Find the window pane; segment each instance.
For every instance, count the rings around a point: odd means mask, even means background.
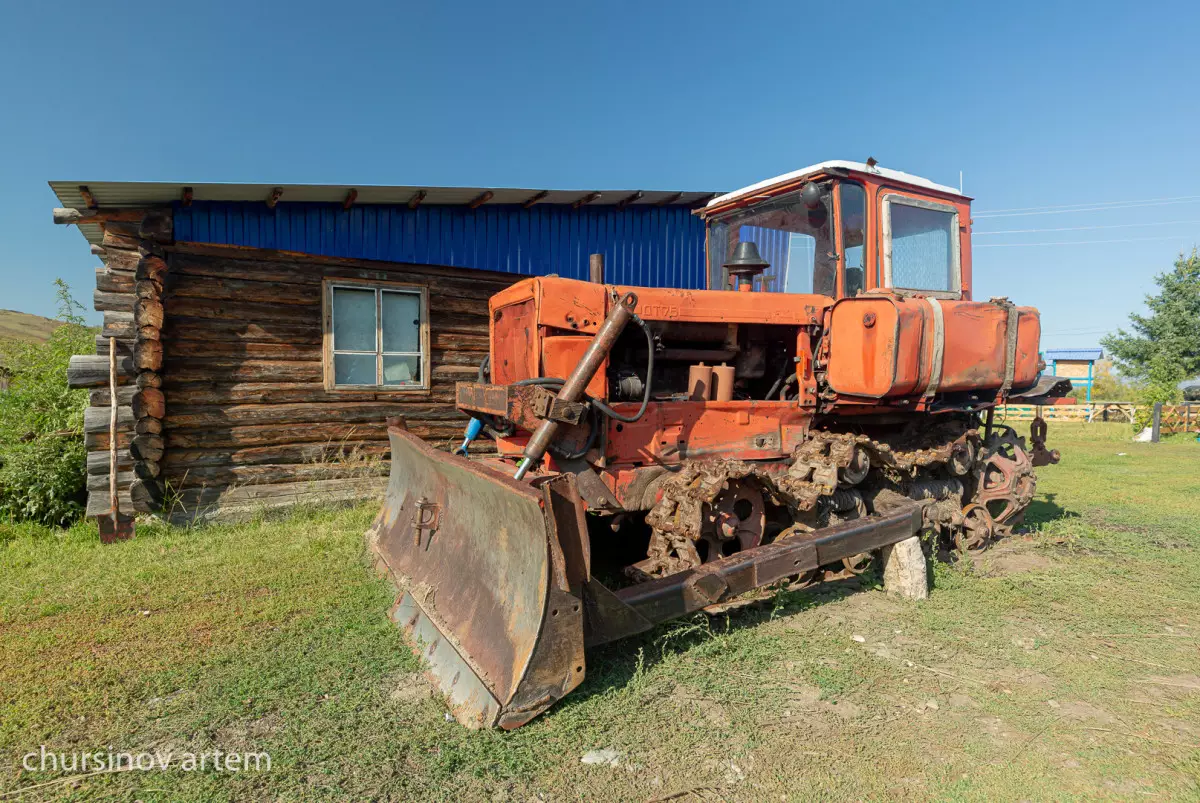
[[[377,385],[376,364],[376,354],[334,354],[335,385]]]
[[[333,309],[334,349],[338,351],[376,351],[375,290],[346,289],[334,287],[333,292]]]
[[[392,356],[384,355],[383,360],[384,385],[421,385],[421,358],[417,356]]]
[[[853,297],[865,288],[865,266],[864,261],[865,247],[865,192],[859,184],[843,183],[840,188],[842,224],[842,246],[845,261],[844,292],[845,297]]]
[[[816,242],[815,238],[808,234],[790,233],[787,262],[783,291],[790,293],[811,293]]]
[[[387,352],[420,352],[420,296],[416,294],[384,291],[382,295],[383,341],[382,351]]]
[[[891,228],[891,260],[892,286],[905,289],[950,291],[954,289],[952,224],[954,213],[928,209],[892,202],[889,204]]]

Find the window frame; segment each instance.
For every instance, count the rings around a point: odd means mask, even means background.
[[[848,185],[855,185],[862,193],[863,230],[862,257],[863,282],[862,293],[868,292],[871,288],[868,279],[868,247],[871,235],[871,217],[869,213],[871,201],[866,182],[853,178],[847,178],[836,182],[836,248],[838,256],[838,298],[848,297],[846,293],[846,269],[845,216],[843,206],[843,190]]]
[[[327,277],[322,282],[322,366],[324,389],[331,393],[371,390],[383,393],[428,395],[431,387],[431,375],[428,285],[407,282]],[[375,297],[376,323],[376,384],[337,384],[334,363],[334,328],[333,296],[335,289],[362,290],[373,290]],[[419,299],[420,328],[419,337],[420,352],[384,352],[382,346],[382,292],[395,292],[417,295]],[[421,384],[391,385],[383,383],[383,357],[388,355],[407,356],[419,356],[421,363]],[[341,352],[367,354],[371,352]]]
[[[897,192],[891,191],[880,194],[881,224],[881,238],[884,287],[902,295],[916,294],[945,299],[961,299],[962,292],[961,233],[959,211],[952,203],[941,203]],[[894,286],[892,267],[892,240],[891,207],[893,203],[934,211],[950,213],[952,286],[950,290],[940,290],[898,287]]]

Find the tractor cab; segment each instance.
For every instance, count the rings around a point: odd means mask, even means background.
[[[761,273],[759,289],[778,292],[819,294],[834,299],[851,298],[870,290],[887,289],[897,294],[961,300],[970,300],[971,264],[969,198],[954,189],[906,173],[877,167],[873,162],[829,161],[798,170],[713,199],[701,213],[707,223],[708,284],[710,289],[753,289],[754,278]]]

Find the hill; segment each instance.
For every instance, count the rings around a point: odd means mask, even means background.
[[[43,342],[48,339],[52,331],[58,327],[62,322],[31,314],[8,310],[0,309],[0,340],[13,339],[28,342]]]

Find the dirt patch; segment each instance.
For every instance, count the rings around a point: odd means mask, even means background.
[[[1112,723],[1117,722],[1117,718],[1106,710],[1087,702],[1079,700],[1060,702],[1052,700],[1048,703],[1062,718],[1077,721],[1091,721],[1105,723]]]
[[[420,672],[413,672],[404,674],[388,681],[387,685],[389,699],[395,702],[406,703],[414,703],[433,697],[433,692],[428,682]]]
[[[727,728],[731,723],[726,707],[721,703],[705,697],[697,690],[689,686],[680,684],[676,686],[668,699],[674,704],[677,709],[694,724],[702,724],[721,729]]]
[[[1004,576],[1048,569],[1057,562],[1049,556],[1033,550],[1028,543],[1005,541],[984,552],[970,555],[976,571],[983,576],[992,577]]]
[[[275,734],[282,728],[283,720],[278,714],[272,713],[256,719],[233,722],[219,729],[215,735],[215,744],[227,751],[244,752],[248,750],[259,749],[263,740]]]
[[[1142,680],[1144,684],[1180,694],[1191,694],[1200,693],[1200,675],[1189,674],[1170,676],[1150,676]]]

